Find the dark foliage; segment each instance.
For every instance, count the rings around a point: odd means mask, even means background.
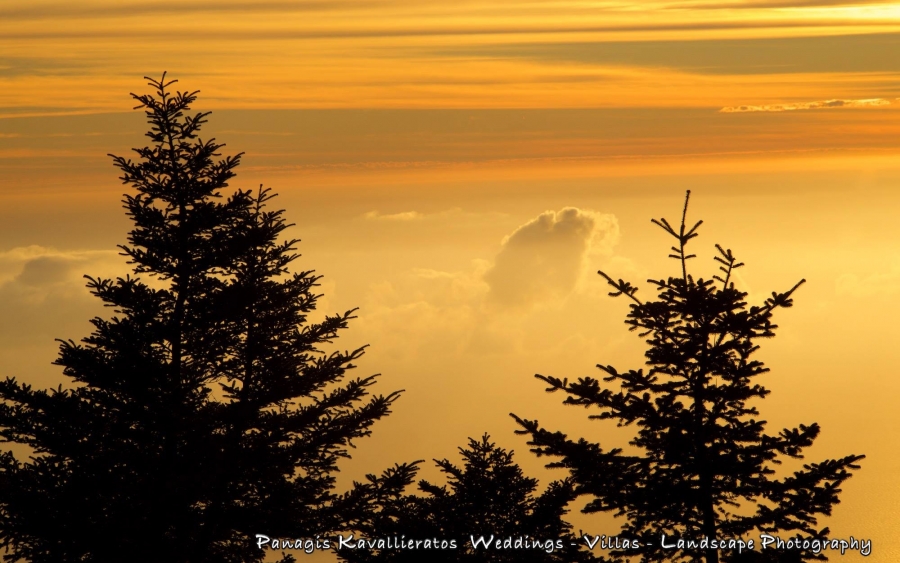
[[[455,549],[380,549],[339,550],[340,559],[353,563],[415,563],[423,561],[438,563],[563,563],[601,561],[579,547],[585,543],[574,536],[570,525],[561,518],[567,513],[566,506],[574,497],[572,484],[566,480],[551,483],[542,494],[536,495],[537,481],[526,476],[514,461],[512,453],[496,446],[486,434],[480,441],[470,438],[468,448],[459,448],[464,464],[459,468],[446,459],[434,462],[448,477],[447,485],[438,486],[423,480],[418,483],[423,496],[387,497],[379,512],[371,512],[368,519],[355,523],[359,533],[355,538],[396,538],[400,540],[455,540]],[[504,549],[473,547],[472,537],[488,540],[522,539],[521,547]]]
[[[551,392],[563,390],[566,404],[598,409],[590,418],[616,421],[619,426],[636,425],[632,454],[619,449],[604,450],[597,444],[543,429],[538,422],[516,418],[535,453],[560,458],[549,466],[568,468],[577,493],[593,496],[584,512],[611,512],[625,519],[623,533],[654,544],[641,549],[642,561],[779,561],[797,561],[823,558],[810,553],[746,553],[740,557],[734,551],[709,549],[660,550],[661,538],[755,538],[758,532],[789,532],[789,536],[824,537],[830,531],[817,528],[817,516],[831,514],[842,485],[864,456],[858,455],[806,464],[791,474],[779,476],[774,469],[785,458],[802,458],[802,451],[813,443],[821,428],[815,423],[768,434],[753,403],[770,393],[756,379],[768,371],[755,357],[759,340],[774,337],[776,326],[772,321],[774,310],[792,306],[792,296],[803,280],[785,293],[774,293],[762,305],[747,306],[746,293],[737,289],[732,280],[734,270],[742,266],[730,251],[716,245],[720,274],[706,281],[688,274],[686,246],[702,222],[686,228],[687,198],[680,228],[673,227],[664,219],[652,221],[677,241],[670,256],[679,262],[682,276],[649,281],[657,290],[657,300],[644,302],[636,296],[637,287],[599,272],[614,290],[610,295],[623,296],[631,301],[626,324],[647,340],[646,368],[621,372],[611,365],[596,366],[606,374],[602,382],[588,376],[573,382],[537,374]]]
[[[57,362],[74,384],[68,389],[36,390],[11,378],[0,384],[0,438],[30,447],[35,455],[25,462],[6,454],[0,461],[0,540],[9,550],[6,559],[41,562],[242,562],[263,560],[265,553],[255,545],[255,533],[286,537],[332,533],[370,504],[366,486],[339,496],[334,491],[335,474],[353,439],[369,435],[372,423],[387,414],[397,395],[366,397],[376,376],[347,380],[346,373],[364,350],[325,354],[320,347],[334,340],[353,317],[352,311],[313,324],[306,317],[316,308],[318,276],[309,271],[290,273],[296,240],[279,240],[287,226],[280,211],[267,209],[273,195],[264,189],[223,194],[242,155],[219,158],[221,144],[197,137],[207,113],[187,114],[197,92],[171,92],[164,79],[150,81],[154,94],[134,96],[150,123],[150,146],[136,150],[138,160],[112,157],[132,191],[122,202],[134,225],[123,251],[135,274],[114,280],[87,278],[90,291],[116,312],[111,318],[93,318],[94,332],[80,343],[62,341]],[[414,468],[406,464],[395,469],[409,480]]]

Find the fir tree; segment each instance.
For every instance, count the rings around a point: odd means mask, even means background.
[[[398,538],[402,540],[453,540],[456,548],[428,549],[366,549],[337,551],[339,556],[350,563],[417,563],[423,561],[438,563],[511,563],[597,562],[605,561],[580,548],[585,543],[574,536],[571,526],[562,518],[567,512],[567,504],[574,499],[572,483],[567,480],[552,482],[542,494],[537,494],[538,480],[526,476],[513,459],[513,453],[498,447],[485,435],[479,440],[469,439],[468,448],[458,448],[464,462],[461,468],[446,459],[434,461],[441,472],[447,475],[447,485],[440,486],[421,480],[418,486],[423,495],[392,496],[355,526],[358,538]],[[512,539],[514,546],[500,549],[483,544],[473,545],[473,538],[494,541]],[[515,540],[521,540],[517,548]]]
[[[5,560],[27,559],[32,562],[238,562],[262,560],[265,554],[254,542],[257,532],[277,537],[315,536],[341,529],[350,511],[365,508],[365,489],[338,496],[334,490],[337,463],[354,440],[368,435],[373,422],[387,414],[398,393],[366,398],[376,376],[345,379],[364,349],[326,354],[320,348],[335,339],[353,317],[353,310],[312,324],[306,317],[316,308],[318,277],[311,271],[289,273],[297,240],[280,240],[287,225],[280,211],[266,208],[273,196],[268,190],[225,192],[242,155],[219,158],[222,144],[198,138],[208,113],[188,114],[197,92],[172,92],[164,74],[160,82],[149,78],[154,94],[133,96],[148,116],[150,146],[135,150],[138,160],[112,156],[124,182],[134,189],[122,202],[134,225],[122,250],[135,274],[114,280],[87,278],[90,291],[116,312],[111,318],[93,318],[94,332],[80,343],[62,341],[57,362],[74,385],[44,392],[10,378],[0,384],[0,438],[31,447],[35,455],[24,463],[8,453],[0,461],[0,539],[9,550]],[[408,480],[414,468],[406,464],[397,469]]]
[[[817,528],[817,517],[828,514],[839,501],[840,486],[864,455],[855,455],[804,465],[792,474],[780,475],[774,469],[786,458],[800,458],[821,432],[815,422],[767,435],[765,422],[751,403],[770,394],[757,378],[769,370],[755,356],[759,340],[774,337],[776,326],[771,320],[776,309],[792,307],[792,297],[803,281],[784,293],[774,293],[761,305],[747,306],[746,293],[734,287],[733,274],[741,265],[730,250],[716,245],[720,273],[711,279],[694,278],[689,272],[687,244],[695,237],[702,221],[687,229],[688,191],[680,228],[673,227],[664,219],[652,221],[676,241],[670,256],[679,262],[680,276],[648,281],[657,291],[657,300],[641,301],[634,285],[599,272],[618,295],[632,301],[626,324],[647,340],[646,369],[620,371],[609,365],[596,366],[606,374],[602,382],[589,376],[573,382],[550,376],[535,376],[549,385],[548,390],[567,393],[565,403],[599,410],[589,418],[617,421],[618,426],[637,426],[631,445],[635,455],[619,449],[602,450],[601,445],[543,429],[538,422],[516,418],[536,454],[558,457],[550,466],[568,468],[579,494],[593,495],[584,512],[611,512],[625,519],[623,534],[643,541],[642,561],[796,561],[825,558],[810,553],[758,552],[746,553],[712,549],[660,550],[663,533],[671,545],[672,539],[756,538],[755,532],[776,532],[820,538],[827,536],[830,530]]]

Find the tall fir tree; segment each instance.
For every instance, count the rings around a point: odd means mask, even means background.
[[[637,426],[630,454],[619,448],[604,450],[598,444],[543,429],[537,421],[515,417],[536,454],[560,458],[549,466],[568,468],[578,493],[593,496],[584,512],[610,512],[624,518],[623,535],[642,540],[641,561],[801,561],[825,558],[810,551],[759,551],[745,552],[707,548],[661,549],[663,533],[670,545],[679,539],[754,538],[753,532],[778,532],[817,538],[826,537],[830,530],[817,528],[817,517],[829,514],[839,499],[840,487],[864,456],[856,455],[806,464],[791,474],[778,475],[774,468],[786,458],[800,458],[821,432],[816,422],[767,435],[765,423],[752,403],[770,394],[757,378],[769,370],[755,358],[759,340],[774,337],[773,311],[792,306],[792,296],[803,281],[784,293],[774,293],[761,305],[747,306],[747,293],[734,287],[734,271],[741,266],[731,251],[716,245],[720,273],[711,279],[694,278],[688,271],[687,260],[696,257],[685,249],[703,221],[687,228],[688,192],[679,229],[663,219],[652,221],[676,241],[669,256],[679,262],[680,276],[648,281],[657,291],[657,300],[641,301],[634,285],[598,272],[614,290],[610,295],[631,300],[626,325],[647,339],[646,368],[621,372],[609,364],[596,366],[606,374],[602,382],[590,376],[573,381],[537,374],[551,392],[564,391],[566,404],[598,409],[590,418],[616,421],[619,426]]]
[[[349,325],[353,310],[312,324],[306,317],[316,308],[318,277],[311,271],[290,274],[296,240],[280,240],[287,225],[280,211],[266,208],[273,196],[268,190],[225,192],[242,155],[219,158],[220,144],[197,136],[208,113],[188,114],[197,92],[172,92],[164,74],[160,81],[149,79],[155,93],[133,96],[148,116],[150,146],[136,150],[138,160],[112,156],[124,180],[135,192],[125,196],[124,206],[134,225],[122,250],[135,274],[114,280],[87,278],[90,291],[116,312],[111,318],[93,318],[94,332],[81,343],[62,341],[57,362],[74,384],[68,389],[36,390],[11,378],[0,384],[0,438],[30,447],[35,454],[24,463],[8,453],[0,459],[0,535],[8,561],[53,562],[260,562],[266,555],[255,542],[257,532],[277,537],[315,536],[341,529],[351,513],[367,507],[366,486],[342,495],[335,493],[335,474],[353,439],[369,435],[373,422],[386,415],[398,394],[368,396],[375,377],[345,378],[364,349],[326,354],[321,350]],[[409,481],[415,467],[403,464],[394,470]]]
[[[460,467],[446,459],[434,461],[447,478],[447,485],[438,486],[422,479],[418,486],[423,495],[391,496],[353,526],[359,532],[354,540],[386,538],[409,542],[432,540],[438,543],[453,540],[453,547],[449,546],[412,549],[396,546],[385,549],[345,549],[337,552],[341,559],[350,563],[416,563],[424,561],[435,563],[603,563],[606,559],[596,557],[584,548],[585,543],[574,535],[571,525],[563,519],[568,505],[574,498],[574,489],[570,480],[554,481],[539,495],[537,480],[526,476],[513,459],[513,452],[500,448],[486,434],[479,440],[469,439],[468,448],[458,448],[464,464]],[[508,538],[511,545],[502,546]]]

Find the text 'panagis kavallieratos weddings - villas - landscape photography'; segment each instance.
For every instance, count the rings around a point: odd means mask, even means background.
[[[900,408],[900,3],[871,0],[459,0],[111,1],[10,0],[0,3],[0,557],[9,562],[557,562],[767,562],[900,560]]]

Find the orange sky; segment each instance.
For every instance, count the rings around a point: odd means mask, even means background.
[[[704,219],[695,270],[711,274],[714,242],[732,248],[747,265],[739,280],[757,301],[806,277],[793,309],[779,314],[780,336],[764,344],[760,357],[773,369],[764,382],[774,393],[759,407],[772,429],[817,421],[824,429],[808,460],[864,452],[864,468],[848,482],[830,525],[836,535],[872,537],[878,562],[900,559],[894,532],[900,525],[898,432],[900,276],[900,4],[846,0],[785,0],[646,2],[466,0],[451,3],[401,0],[217,2],[14,2],[0,5],[0,376],[13,375],[45,386],[64,381],[54,366],[55,339],[85,336],[90,315],[105,313],[84,290],[81,275],[119,275],[126,271],[115,250],[129,228],[119,203],[123,189],[106,153],[122,154],[144,142],[144,124],[127,92],[145,92],[144,76],[168,71],[186,89],[202,91],[196,110],[214,110],[204,131],[245,154],[235,187],[273,186],[301,242],[302,265],[325,275],[323,306],[330,311],[361,307],[343,345],[372,344],[359,369],[382,374],[380,390],[407,389],[406,395],[345,468],[345,480],[404,460],[451,457],[468,437],[488,432],[532,474],[551,478],[516,435],[508,411],[611,446],[623,445],[628,436],[564,407],[531,376],[537,372],[569,378],[594,374],[598,362],[629,368],[641,362],[641,342],[622,325],[626,306],[608,297],[595,272],[599,268],[636,282],[673,272],[665,257],[668,242],[648,219],[677,216],[686,189],[693,189],[691,215]],[[515,235],[542,224],[556,225],[532,248]],[[580,525],[607,534],[606,520],[582,519]],[[537,263],[551,266],[555,274],[533,274]],[[557,236],[571,222],[579,236]]]

